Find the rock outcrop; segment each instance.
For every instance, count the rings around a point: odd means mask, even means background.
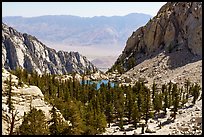
[[[139,64],[145,60],[153,57],[159,53],[164,52],[166,56],[169,56],[170,58],[167,65],[174,68],[181,66],[193,61],[198,60],[202,58],[202,2],[167,2],[159,11],[156,16],[151,19],[145,26],[141,27],[134,32],[132,34],[128,39],[126,43],[126,47],[115,63],[112,68],[113,68],[119,65],[126,71],[127,71],[133,67],[130,65],[130,60],[134,59],[135,65]],[[175,54],[172,56],[173,53],[177,53]]]
[[[23,119],[24,113],[25,112],[27,113],[30,109],[30,107],[33,107],[37,109],[41,109],[44,113],[46,117],[47,122],[48,121],[51,119],[51,115],[49,111],[51,110],[53,106],[44,100],[44,96],[39,88],[35,86],[23,84],[23,86],[22,87],[18,86],[18,80],[19,78],[14,75],[11,74],[12,82],[13,83],[12,90],[12,94],[11,98],[13,103],[14,109],[14,113],[16,110],[17,114],[15,118],[16,119],[20,119],[20,120],[15,122],[14,133],[21,124]],[[8,105],[6,103],[8,97],[6,94],[6,88],[8,84],[5,83],[6,79],[8,79],[10,74],[6,69],[2,68],[2,116],[9,116],[11,119],[11,113],[9,113]],[[3,135],[7,135],[9,134],[7,130],[8,126],[10,126],[6,120],[2,118],[2,133]],[[66,121],[58,109],[56,107],[57,111],[57,112],[63,120],[69,124],[70,124],[69,121]]]
[[[3,23],[2,24],[2,66],[7,69],[9,70],[13,70],[17,68],[24,68],[29,71],[33,71],[34,70],[36,71],[40,74],[44,73],[59,74],[65,74],[67,73],[76,72],[80,74],[88,71],[91,72],[96,72],[99,70],[89,61],[88,61],[86,57],[81,55],[77,52],[72,52],[58,51],[58,52],[46,46],[36,38],[30,35],[21,33]]]

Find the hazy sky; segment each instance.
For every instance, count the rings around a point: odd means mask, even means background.
[[[163,5],[167,2],[2,2],[2,15],[3,17],[8,16],[20,16],[29,17],[45,15],[75,15],[83,17],[104,16],[110,16],[117,15],[121,16],[126,15],[130,13],[142,13],[151,14],[149,15],[155,16],[162,5]]]

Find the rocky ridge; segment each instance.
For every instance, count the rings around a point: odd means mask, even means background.
[[[81,55],[77,52],[69,52],[61,51],[55,52],[57,51],[46,46],[36,38],[32,36],[27,34],[23,34],[17,31],[11,27],[8,27],[6,24],[2,23],[2,66],[7,69],[9,70],[13,70],[19,67],[20,68],[24,68],[28,70],[28,71],[32,71],[34,70],[38,72],[40,74],[46,73],[57,74],[65,74],[73,72],[79,73],[79,74],[87,72],[87,71],[92,72],[97,72],[98,70],[86,57]]]
[[[131,35],[127,41],[126,46],[123,52],[119,57],[115,63],[112,68],[112,72],[108,73],[109,77],[114,81],[118,81],[124,84],[133,84],[137,81],[144,81],[148,87],[154,82],[162,84],[167,83],[171,80],[172,82],[176,82],[183,85],[184,81],[188,79],[193,82],[196,82],[202,87],[202,30],[202,3],[198,2],[169,2],[161,7],[161,8],[155,17],[150,20],[146,25],[140,28]],[[125,70],[122,75],[118,74],[117,68],[120,67]],[[135,66],[131,67],[127,67],[130,65],[132,59],[134,59]]]
[[[167,2],[159,11],[156,16],[151,19],[145,26],[141,27],[134,32],[132,34],[128,39],[126,43],[126,47],[113,66],[113,68],[116,66],[121,66],[126,72],[133,67],[128,67],[130,59],[134,59],[135,65],[142,63],[145,60],[154,57],[156,53],[160,53],[164,50],[165,56],[169,56],[170,58],[167,65],[171,68],[174,68],[182,66],[188,63],[196,60],[200,60],[202,57],[202,2]],[[176,55],[177,59],[173,56],[170,55],[177,51]]]

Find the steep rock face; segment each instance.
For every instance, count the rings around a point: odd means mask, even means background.
[[[128,39],[126,43],[126,46],[123,52],[119,57],[115,63],[113,67],[117,65],[121,65],[125,71],[132,69],[128,66],[128,62],[132,56],[137,65],[148,58],[150,58],[159,52],[164,51],[166,55],[172,55],[169,53],[177,52],[178,57],[182,60],[179,61],[185,64],[194,57],[201,60],[202,54],[202,2],[169,2],[163,6],[159,11],[156,16],[149,21],[145,26],[141,27],[132,34]],[[168,62],[172,62],[169,65],[173,67],[178,67],[174,63],[173,58]],[[179,57],[184,55],[185,52],[186,57]]]
[[[36,38],[27,34],[22,34],[18,32],[14,29],[2,23],[2,66],[7,69],[12,70],[18,68],[18,67],[27,69],[29,71],[35,70],[36,71],[40,74],[45,73],[43,72],[54,74],[63,74],[72,72],[83,73],[87,71],[93,72],[98,70],[92,63],[87,60],[87,58],[81,55],[77,52],[67,52],[61,51],[57,52],[53,49],[47,47]]]

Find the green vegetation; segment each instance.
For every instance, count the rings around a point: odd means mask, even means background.
[[[134,67],[136,64],[136,59],[134,58],[134,54],[133,56],[129,57],[129,59],[127,60],[125,64],[124,64],[122,60],[123,60],[125,59],[120,59],[116,61],[116,63],[105,73],[107,73],[111,72],[116,71],[120,74],[122,74],[127,71]]]
[[[10,73],[9,77],[10,78],[6,80],[5,83],[7,84],[6,91],[6,96],[8,96],[6,103],[7,104],[9,109],[9,113],[12,113],[10,112],[14,109],[13,105],[12,98],[11,98],[13,93],[12,92],[13,88],[12,90],[12,86],[14,85],[14,82],[12,82],[12,77]]]
[[[173,44],[171,42],[167,48],[168,53],[172,53],[172,52],[174,48]]]
[[[193,97],[192,103],[195,104],[195,102],[198,98],[200,94],[201,87],[196,83],[196,84],[191,87],[191,94]]]
[[[135,66],[136,64],[136,62],[134,57],[130,57],[127,63],[128,65],[127,70],[129,70]]]
[[[199,96],[200,88],[197,84],[192,84],[188,81],[184,88],[178,88],[178,85],[171,82],[163,85],[161,90],[156,83],[153,83],[152,89],[147,88],[143,82],[137,82],[133,87],[127,86],[120,86],[111,87],[109,82],[108,86],[103,83],[97,91],[96,84],[88,84],[85,82],[81,83],[75,79],[75,75],[73,72],[73,79],[61,80],[63,79],[57,79],[57,75],[44,74],[40,76],[35,72],[29,74],[24,70],[12,72],[26,84],[35,85],[39,87],[44,95],[46,101],[50,103],[54,106],[50,112],[51,116],[51,120],[46,123],[44,115],[42,111],[33,109],[27,114],[24,117],[23,122],[19,129],[19,134],[40,134],[63,135],[96,135],[104,132],[106,127],[110,125],[113,121],[117,121],[121,131],[122,129],[123,131],[125,122],[132,123],[136,129],[141,119],[146,120],[146,125],[149,118],[153,118],[157,114],[164,112],[166,115],[167,109],[171,108],[175,115],[179,108],[183,106],[186,101],[186,97],[193,96],[193,105]],[[56,111],[57,108],[66,120],[70,122],[70,126],[58,116]],[[30,127],[30,122],[33,125]]]
[[[163,98],[164,103],[163,107],[164,111],[165,116],[167,112],[166,108],[167,109],[168,108],[168,104],[169,102],[168,98],[168,94],[166,85],[162,85],[162,92],[163,96],[164,100]]]
[[[24,114],[23,121],[19,128],[19,133],[17,134],[24,135],[45,135],[49,133],[49,131],[45,116],[45,115],[42,110],[38,110],[34,108],[33,108],[27,113],[29,114]]]
[[[51,135],[63,135],[66,130],[70,128],[69,127],[68,124],[63,121],[57,112],[55,107],[53,105],[53,107],[50,111],[51,116],[51,120],[47,122],[51,125],[49,125],[49,130]]]

